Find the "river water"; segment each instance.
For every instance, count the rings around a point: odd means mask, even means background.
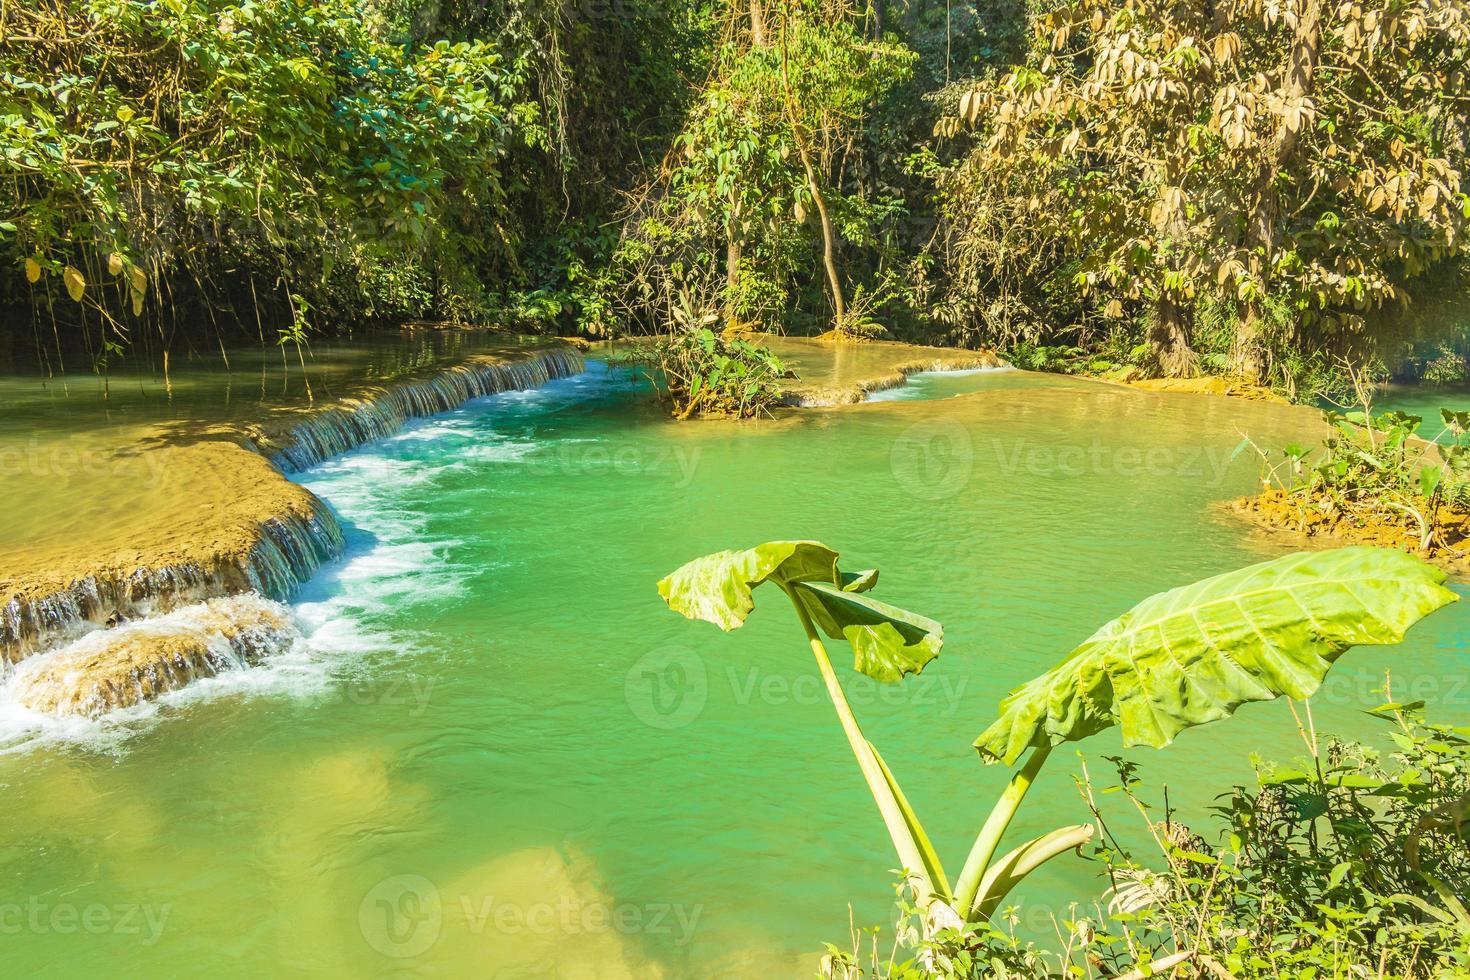
[[[702,553],[791,536],[817,538],[844,553],[846,567],[883,569],[877,596],[944,622],[946,650],[921,678],[881,689],[845,673],[854,707],[951,865],[958,865],[1006,772],[983,766],[969,747],[1007,690],[1051,665],[1095,628],[1151,593],[1281,553],[1211,507],[1252,487],[1255,462],[1232,453],[1245,431],[1265,445],[1302,437],[1312,413],[1227,399],[1144,393],[1109,385],[1002,370],[934,379],[930,397],[798,413],[760,424],[674,423],[658,415],[635,381],[592,360],[586,373],[536,390],[481,399],[295,476],[341,516],[349,549],[292,600],[302,640],[272,665],[208,681],[125,717],[68,725],[13,741],[0,760],[0,930],[11,975],[194,975],[204,963],[221,975],[755,978],[811,976],[822,941],[844,941],[848,925],[887,921],[894,856],[825,697],[793,614],[766,594],[745,628],[728,635],[669,613],[653,588],[661,575]],[[1319,729],[1364,735],[1385,669],[1393,667],[1397,694],[1464,711],[1467,609],[1456,605],[1419,626],[1401,647],[1352,651],[1311,706]],[[1270,703],[1185,735],[1170,750],[1126,753],[1198,830],[1216,796],[1250,775],[1250,752],[1287,760],[1301,750],[1288,706]],[[1015,825],[1018,836],[1085,819],[1077,755],[1058,751]],[[1061,859],[1017,894],[1026,930],[1101,893],[1095,864]],[[1093,778],[1107,783],[1115,733],[1082,744]],[[1136,836],[1137,816],[1115,808],[1120,834]]]

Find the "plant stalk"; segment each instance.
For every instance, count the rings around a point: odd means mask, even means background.
[[[843,730],[888,831],[916,899],[924,907],[934,898],[949,902],[949,884],[924,859],[890,786],[881,762],[862,733],[821,638],[808,612],[789,587],[786,592],[797,612]]]
[[[968,922],[983,877],[997,850],[1004,834],[1025,796],[1052,750],[1050,745],[1033,749],[1022,769],[1013,775],[1007,787],[991,812],[977,838],[955,885],[956,908]]]

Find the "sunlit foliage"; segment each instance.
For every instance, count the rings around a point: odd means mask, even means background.
[[[1470,211],[1460,174],[1470,93],[1464,66],[1470,54],[1470,18],[1463,4],[1433,0],[1378,0],[1332,3],[1321,0],[1234,0],[1220,4],[1069,0],[1034,20],[1040,41],[1033,59],[996,81],[974,87],[938,129],[942,137],[979,129],[974,148],[946,181],[964,276],[996,275],[1006,267],[995,251],[1004,240],[1039,244],[1036,254],[1076,263],[1067,276],[1104,317],[1147,320],[1156,369],[1177,376],[1197,369],[1189,337],[1195,309],[1207,298],[1230,304],[1239,325],[1228,367],[1237,373],[1260,378],[1269,372],[1274,347],[1345,342],[1376,310],[1406,302],[1418,276],[1463,250]],[[1274,333],[1264,307],[1273,300],[1288,312]]]

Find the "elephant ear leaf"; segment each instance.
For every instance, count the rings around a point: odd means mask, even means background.
[[[937,622],[858,593],[815,581],[799,583],[793,591],[817,625],[832,639],[845,639],[854,650],[854,669],[876,680],[890,682],[900,681],[906,673],[918,673],[939,654],[943,641],[943,627]]]
[[[659,593],[673,610],[689,618],[708,621],[727,631],[740,627],[754,606],[752,592],[754,587],[769,580],[781,586],[793,582],[817,580],[835,585],[840,581],[837,566],[838,554],[820,543],[811,541],[779,541],[765,543],[749,549],[722,551],[689,561],[658,583]]]
[[[816,541],[784,541],[763,544],[751,549],[719,552],[688,562],[658,583],[659,592],[672,609],[692,619],[708,620],[728,632],[742,625],[754,606],[752,592],[759,584],[770,581],[788,591],[816,626],[832,638],[846,640],[853,648],[855,669],[880,681],[898,681],[907,673],[918,673],[941,651],[943,630],[939,623],[863,595],[877,583],[877,569],[845,574],[837,568],[838,554]]]
[[[1054,669],[1015,690],[1002,702],[1000,717],[974,743],[987,762],[1013,763],[1026,749],[1079,740],[1112,726],[1121,725],[1125,744],[1164,747],[1185,729],[1229,716],[1243,703],[1287,696],[1304,700],[1317,690],[1330,666],[1351,646],[1397,643],[1420,618],[1459,598],[1443,586],[1444,573],[1412,556],[1389,549],[1354,547],[1286,556],[1155,595],[1097,631]]]

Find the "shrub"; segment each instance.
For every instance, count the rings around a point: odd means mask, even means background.
[[[1170,976],[1180,978],[1354,977],[1421,978],[1470,976],[1470,916],[1463,901],[1470,885],[1470,728],[1425,723],[1416,705],[1388,703],[1372,713],[1390,724],[1388,752],[1366,742],[1317,737],[1307,713],[1302,728],[1308,756],[1294,766],[1261,765],[1255,786],[1234,788],[1213,811],[1214,841],[1206,841],[1166,811],[1155,823],[1155,807],[1142,798],[1137,767],[1117,758],[1118,791],[1135,806],[1155,847],[1146,859],[1116,845],[1088,784],[1085,790],[1102,834],[1094,856],[1108,885],[1099,901],[1077,904],[1058,926],[1054,944],[1019,938],[1016,909],[1008,909],[997,921],[948,930],[925,940],[915,926],[917,910],[900,905],[899,939],[910,939],[916,954],[902,961],[877,955],[864,941],[877,930],[856,931],[845,948],[830,947],[824,964],[827,977],[905,980],[1024,976]]]
[[[1273,454],[1245,439],[1240,447],[1253,446],[1262,459],[1263,501],[1281,502],[1298,530],[1331,529],[1340,535],[1377,526],[1409,528],[1420,552],[1455,551],[1465,535],[1464,518],[1470,499],[1470,413],[1441,410],[1443,429],[1433,444],[1415,437],[1423,418],[1397,411],[1374,414],[1367,400],[1359,411],[1323,411],[1323,418],[1332,429],[1317,452],[1295,443]]]
[[[752,418],[768,412],[781,398],[779,379],[789,374],[779,358],[766,348],[740,339],[726,339],[704,326],[639,343],[616,359],[620,363],[638,365],[646,371],[663,401],[678,419],[687,419],[696,415]]]

